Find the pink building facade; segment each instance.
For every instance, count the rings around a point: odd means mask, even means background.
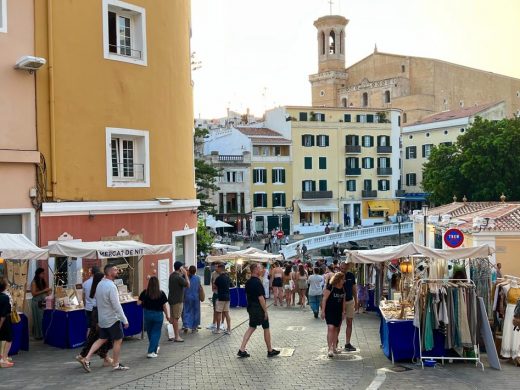
[[[34,55],[34,0],[0,0],[0,160],[0,233],[23,233],[34,242],[37,243],[35,211],[33,204],[37,199],[31,197],[37,184],[37,164],[41,161],[37,146],[35,113],[35,75],[23,70],[18,70],[13,67],[22,56]]]

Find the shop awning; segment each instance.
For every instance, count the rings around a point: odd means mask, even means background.
[[[301,212],[338,212],[338,207],[336,202],[328,200],[301,200],[296,202]]]
[[[16,234],[0,233],[0,257],[6,259],[16,260],[47,259],[48,257],[48,252],[46,249],[42,249],[33,244],[24,234]]]
[[[383,248],[371,250],[345,250],[349,262],[358,263],[377,263],[414,255],[418,254],[435,259],[443,259],[447,260],[458,259],[475,258],[480,257],[484,258],[496,252],[492,247],[487,244],[475,247],[447,249],[435,249],[412,243],[408,243],[398,246],[391,246]]]
[[[406,201],[426,201],[429,194],[430,193],[405,193],[403,197],[399,197],[399,199]]]
[[[151,245],[131,240],[127,241],[98,241],[94,242],[60,241],[50,245],[47,248],[50,255],[69,257],[96,259],[126,257],[163,254],[172,252],[172,244],[156,245]]]
[[[368,203],[368,207],[373,211],[380,211],[378,210],[384,211],[389,210],[386,203],[379,201],[369,201]]]

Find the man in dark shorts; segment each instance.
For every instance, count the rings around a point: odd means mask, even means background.
[[[342,263],[340,267],[341,271],[345,274],[345,280],[344,284],[346,307],[346,338],[345,351],[350,352],[356,351],[356,349],[351,343],[351,337],[353,325],[353,321],[355,309],[358,305],[357,298],[357,288],[356,284],[355,275],[350,271],[353,264],[351,263]]]
[[[254,263],[250,265],[251,278],[245,283],[245,290],[248,304],[247,309],[249,316],[249,326],[244,335],[242,343],[237,355],[242,358],[250,357],[250,354],[246,350],[246,346],[251,336],[255,331],[257,326],[261,325],[264,330],[264,339],[268,350],[267,355],[269,357],[273,357],[278,355],[280,351],[273,349],[271,345],[271,337],[269,327],[268,313],[266,304],[264,287],[260,279],[260,275],[263,275],[263,267],[258,264]]]
[[[117,278],[118,270],[115,266],[108,264],[104,267],[105,278],[97,285],[95,296],[98,312],[99,340],[95,341],[86,357],[80,362],[86,371],[90,373],[90,359],[95,352],[105,343],[110,339],[113,343],[113,370],[118,371],[126,370],[130,369],[119,361],[122,340],[124,336],[123,327],[128,328],[129,324],[120,303],[117,288],[113,280]]]

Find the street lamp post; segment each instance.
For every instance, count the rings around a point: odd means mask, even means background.
[[[423,217],[424,225],[423,223],[424,235],[423,242],[424,246],[427,246],[427,221],[428,205],[424,204],[423,203],[422,208]]]

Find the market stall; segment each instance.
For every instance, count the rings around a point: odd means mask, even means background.
[[[278,260],[282,260],[282,255],[276,255],[254,248],[248,248],[240,251],[228,252],[227,254],[214,256],[208,256],[206,259],[206,263],[231,263],[232,272],[230,272],[232,278],[236,283],[236,287],[230,289],[230,307],[247,307],[247,301],[244,288],[240,286],[247,278],[248,263],[253,262],[265,263],[268,267],[270,263]]]
[[[54,301],[49,303],[44,313],[43,327],[44,335],[44,341],[48,344],[61,348],[75,348],[81,346],[85,342],[86,328],[86,318],[80,293],[74,285],[64,287],[56,287],[54,291]],[[101,259],[121,258],[126,260],[126,264],[116,266],[124,268],[131,266],[125,258],[137,256],[139,262],[143,256],[163,254],[172,252],[172,245],[151,245],[135,241],[129,240],[127,241],[105,241],[91,242],[59,241],[49,246],[48,251],[51,256],[61,256],[70,258]],[[129,322],[129,327],[123,331],[126,337],[142,334],[143,328],[143,314],[142,307],[137,305],[137,291],[130,291],[120,278],[115,281],[118,290],[120,302]]]
[[[19,350],[29,350],[29,333],[28,318],[23,312],[27,287],[28,261],[38,259],[46,259],[48,256],[48,251],[37,247],[24,234],[6,234],[2,233],[0,236],[0,274],[7,278],[8,286],[7,291],[11,297],[13,306],[20,316],[20,322],[13,325],[13,342],[11,346],[9,354],[12,355],[17,354]]]
[[[382,299],[379,307],[381,314],[380,335],[384,353],[391,361],[418,359],[425,361],[446,360],[469,360],[483,366],[480,360],[479,329],[482,335],[489,326],[489,322],[480,320],[488,317],[478,303],[480,295],[489,296],[468,277],[450,277],[450,268],[460,264],[460,269],[469,270],[472,264],[468,259],[479,259],[484,265],[489,264],[488,256],[495,251],[487,245],[468,248],[444,249],[434,249],[411,243],[404,245],[373,250],[346,251],[349,261],[354,263],[373,264],[385,264],[381,269],[381,277],[396,269],[399,274],[398,282],[393,286],[387,286],[387,295],[393,295],[393,300]],[[486,281],[478,281],[483,285]]]

